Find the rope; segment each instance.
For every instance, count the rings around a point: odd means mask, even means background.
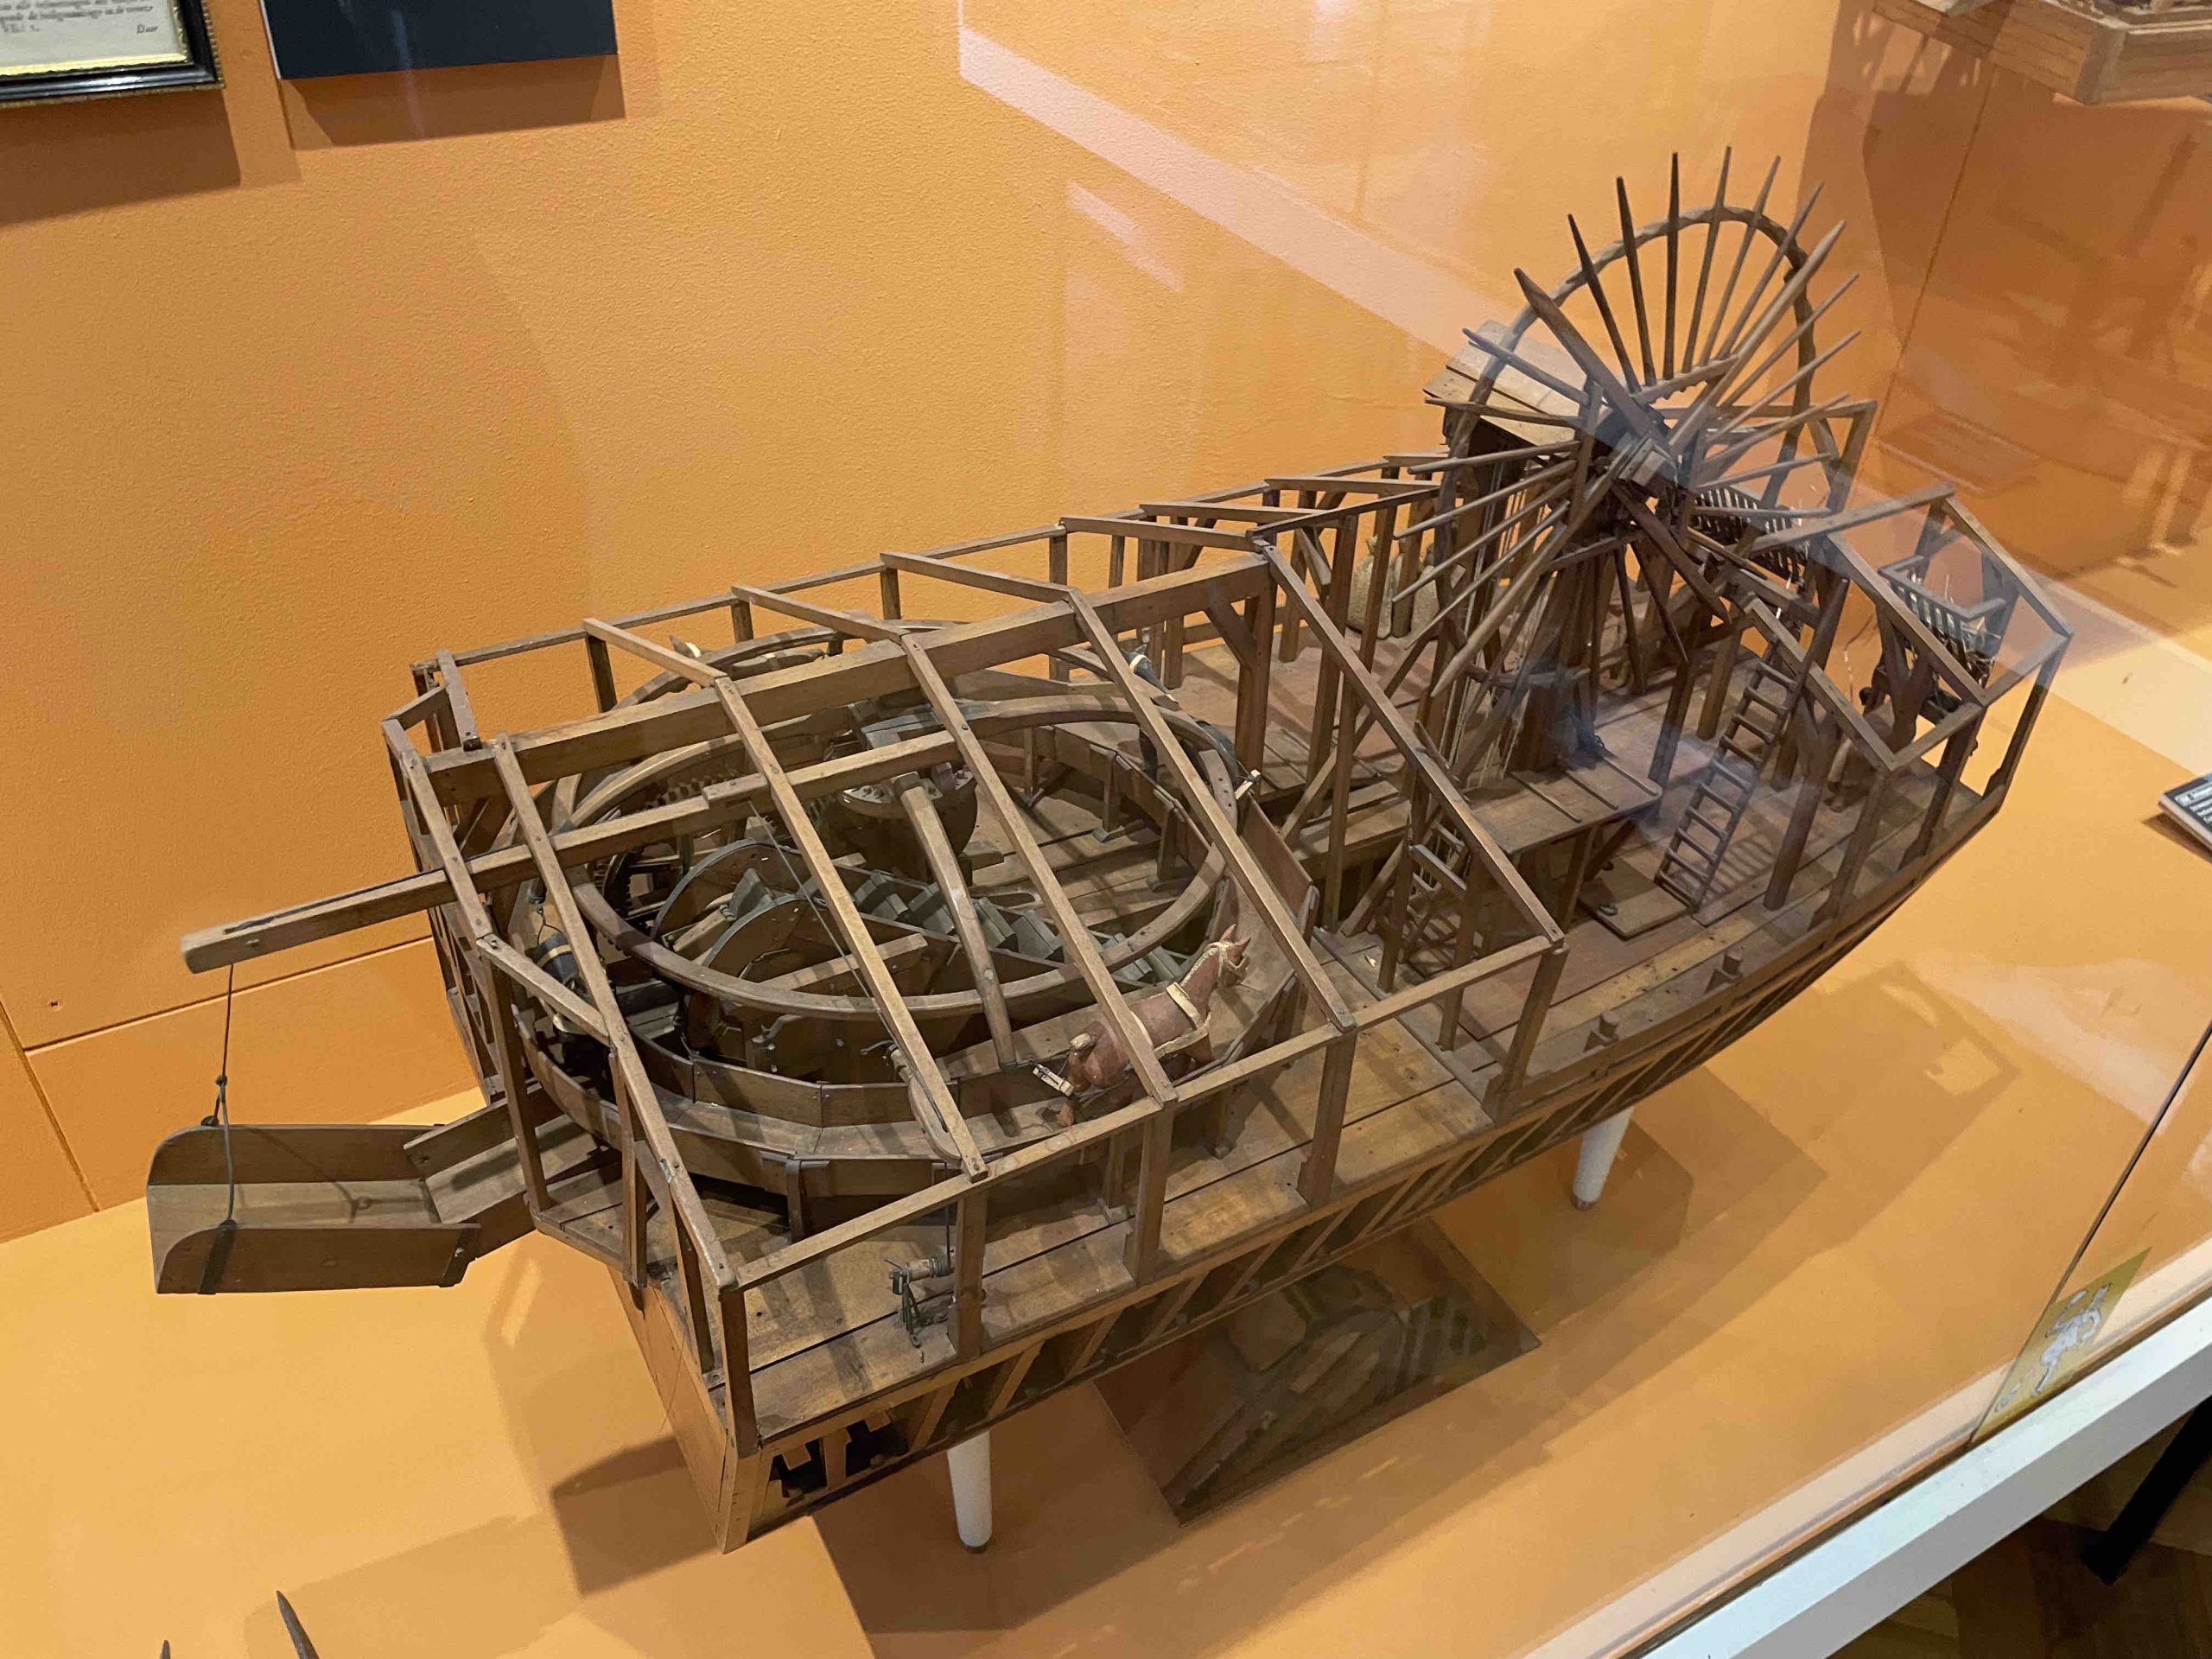
[[[213,1294],[220,1290],[232,1248],[239,1230],[235,1213],[238,1192],[231,1118],[227,1102],[228,1058],[234,1004],[235,963],[227,971],[225,994],[223,1039],[213,1109],[201,1122],[201,1127],[221,1128],[225,1160],[226,1198],[224,1219],[213,1229],[202,1272],[198,1294]]]
[[[235,970],[234,963],[227,969],[224,1007],[224,1022],[219,1071],[214,1080],[215,1090],[213,1109],[201,1122],[201,1127],[222,1128],[226,1179],[226,1224],[234,1220],[238,1185],[232,1147],[231,1119],[227,1103],[228,1061],[234,1007]]]

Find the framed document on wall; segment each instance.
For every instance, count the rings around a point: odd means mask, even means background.
[[[0,0],[0,104],[219,86],[220,79],[202,0]]]
[[[612,0],[262,0],[279,77],[287,79],[610,55],[616,52]]]

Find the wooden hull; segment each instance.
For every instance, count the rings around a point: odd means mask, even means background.
[[[721,1548],[726,1550],[986,1428],[1063,1389],[1099,1376],[1408,1225],[1656,1093],[1743,1036],[1810,985],[1897,908],[1936,866],[1925,862],[1867,892],[1856,906],[1672,1018],[1567,1077],[1547,1080],[1501,1124],[1346,1179],[1331,1200],[1174,1265],[1152,1281],[989,1348],[971,1361],[847,1403],[832,1414],[770,1433],[751,1451],[721,1432],[718,1400],[688,1360],[685,1337],[662,1297],[633,1298],[618,1275],[613,1280]],[[1987,810],[1977,809],[1961,830],[1976,829]]]

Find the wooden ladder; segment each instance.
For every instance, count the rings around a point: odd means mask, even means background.
[[[1452,919],[1461,902],[1459,893],[1437,874],[1438,868],[1456,872],[1468,868],[1468,845],[1458,828],[1439,814],[1418,849],[1411,851],[1404,930],[1400,943],[1401,959],[1429,943],[1440,923],[1447,938],[1456,930]],[[1387,912],[1375,918],[1378,931],[1390,925]]]
[[[1662,856],[1654,881],[1676,896],[1693,912],[1703,903],[1717,877],[1728,847],[1755,794],[1758,779],[1780,736],[1798,685],[1794,678],[1762,657],[1751,657],[1744,690],[1712,761],[1694,790],[1683,817]]]

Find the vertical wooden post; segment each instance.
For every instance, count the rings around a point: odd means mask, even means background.
[[[738,643],[747,642],[755,637],[753,607],[749,600],[734,599],[728,607],[732,622],[734,640]]]
[[[588,636],[585,640],[597,705],[602,712],[612,709],[619,699],[613,672],[610,653],[606,643],[596,638]]]
[[[1140,582],[1165,574],[1167,543],[1141,537],[1137,538],[1136,558],[1136,578]],[[1164,621],[1156,620],[1142,627],[1138,635],[1141,647],[1151,660],[1155,672],[1159,670],[1164,647]]]
[[[524,1092],[533,1082],[515,1025],[512,995],[501,975],[474,951],[470,953],[480,1005],[492,1028],[493,1057],[511,1128],[518,1148],[529,1211],[534,1224],[550,1203],[542,1158],[533,1125],[524,1108]]]
[[[1383,595],[1391,578],[1391,551],[1387,540],[1388,527],[1395,521],[1395,505],[1378,510],[1371,552],[1368,556],[1369,588],[1361,620],[1361,654],[1363,663],[1371,670],[1375,662],[1379,637],[1382,630]],[[1356,526],[1357,520],[1356,514],[1351,521]]]
[[[1797,873],[1821,801],[1842,733],[1842,723],[1840,717],[1821,727],[1806,766],[1800,796],[1795,802],[1764,899],[1767,909],[1778,909],[1786,903],[1789,888]]]
[[[2051,668],[2047,664],[2031,688],[2002,761],[1992,777],[1986,795],[2001,796],[2007,789],[2024,750],[2030,733],[2037,721],[2048,692]]]
[[[951,1334],[957,1359],[964,1361],[975,1358],[982,1350],[982,1283],[988,1211],[988,1188],[972,1188],[962,1194],[957,1203],[952,1265],[954,1283]]]
[[[639,1104],[624,1084],[619,1065],[613,1069],[613,1093],[620,1104],[619,1126],[622,1137],[622,1248],[625,1275],[637,1294],[644,1294],[648,1286],[648,1216],[652,1205],[647,1160],[652,1153],[643,1146],[638,1123]],[[576,942],[579,950],[596,948],[588,938]]]
[[[1326,1205],[1332,1192],[1357,1039],[1357,1031],[1347,1031],[1332,1039],[1325,1050],[1323,1074],[1317,1096],[1314,1129],[1300,1168],[1299,1185],[1301,1196],[1311,1209]]]
[[[1678,668],[1669,692],[1649,777],[1663,792],[1670,779],[1694,687],[1692,670],[1686,664]]]
[[[1160,648],[1157,669],[1165,687],[1172,691],[1180,689],[1183,680],[1186,618],[1179,607],[1160,624]],[[1161,574],[1173,574],[1179,569],[1196,564],[1197,549],[1186,549],[1171,542],[1160,545]],[[1179,518],[1173,521],[1179,524],[1187,521]]]
[[[1742,650],[1742,632],[1739,626],[1724,635],[1715,647],[1705,701],[1700,713],[1698,731],[1701,741],[1711,742],[1717,736],[1738,657]]]
[[[687,1325],[692,1338],[694,1363],[703,1376],[719,1362],[713,1327],[720,1309],[714,1299],[719,1295],[719,1287],[709,1283],[696,1241],[680,1221],[672,1229],[677,1261],[679,1287],[683,1295]]]
[[[1449,518],[1459,493],[1459,470],[1448,469],[1435,474],[1438,497],[1428,514],[1440,521],[1430,535],[1430,563],[1441,567],[1458,550],[1460,541],[1458,519]],[[1472,573],[1452,570],[1433,584],[1433,597],[1440,612],[1448,609],[1465,580],[1473,580]],[[1446,661],[1456,640],[1448,645],[1445,634],[1459,631],[1449,625],[1436,638],[1436,662],[1440,664]],[[1470,499],[1478,499],[1487,486],[1484,481],[1471,481]],[[1495,476],[1494,467],[1475,469]],[[1470,534],[1478,533],[1479,526],[1468,526]],[[1408,612],[1406,623],[1410,626],[1412,614]],[[1429,701],[1425,692],[1424,709]],[[1417,561],[1418,543],[1414,550]]]
[[[1271,664],[1276,593],[1271,579],[1245,604],[1244,620],[1254,644],[1249,659],[1239,665],[1238,721],[1236,740],[1238,760],[1249,772],[1258,772],[1264,766],[1266,742],[1270,723]]]
[[[1132,1128],[1116,1132],[1108,1140],[1103,1173],[1103,1199],[1109,1212],[1128,1209],[1128,1200],[1123,1196],[1130,1186],[1129,1164],[1133,1148],[1141,1138],[1141,1130]]]
[[[1485,879],[1478,895],[1479,861],[1470,854],[1464,878],[1460,917],[1456,932],[1452,967],[1465,966],[1473,957],[1478,922],[1492,892]],[[1457,985],[1440,1000],[1439,1046],[1447,1052],[1456,1046],[1465,988]]]
[[[1384,909],[1382,955],[1377,972],[1379,988],[1386,994],[1394,988],[1397,971],[1403,957],[1409,911],[1409,893],[1414,861],[1409,851],[1426,832],[1427,818],[1423,799],[1418,797],[1408,804],[1408,831]]]
[[[1164,1107],[1141,1126],[1141,1149],[1131,1211],[1126,1262],[1134,1280],[1139,1283],[1149,1282],[1158,1270],[1160,1238],[1172,1147],[1173,1116],[1171,1109]]]
[[[887,620],[899,620],[904,616],[900,583],[900,573],[894,568],[886,565],[879,570],[880,604],[882,615]]]
[[[1509,1097],[1522,1085],[1568,953],[1563,944],[1541,956],[1504,1064],[1488,1100],[1493,1118],[1503,1119],[1508,1108]]]
[[[1181,834],[1182,814],[1163,785],[1159,792],[1160,812],[1159,820],[1154,883],[1156,888],[1165,889],[1173,885],[1179,861],[1179,849]]]
[[[1938,766],[1936,782],[1921,826],[1907,854],[1908,860],[1917,859],[1929,852],[1939,833],[1949,799],[1954,792],[1966,761],[1975,746],[1981,721],[1978,719],[1948,739]]]
[[[1876,838],[1883,810],[1896,774],[1878,770],[1860,808],[1860,815],[1848,841],[1827,896],[1815,919],[1824,922],[1835,918],[1849,904],[1851,894]]]
[[[1355,723],[1357,704],[1349,683],[1340,680],[1337,687],[1334,749],[1329,823],[1329,853],[1325,863],[1321,912],[1330,928],[1340,926],[1343,917],[1342,898],[1351,777],[1356,750]]]
[[[734,1445],[741,1458],[758,1452],[760,1440],[749,1369],[749,1333],[744,1288],[741,1282],[734,1281],[718,1287],[724,1351],[722,1358],[725,1408]]]
[[[1341,634],[1348,619],[1352,573],[1357,550],[1357,512],[1344,513],[1333,521],[1328,594],[1325,596],[1327,618]],[[1309,772],[1316,772],[1332,752],[1336,722],[1328,717],[1334,707],[1342,681],[1334,657],[1325,652],[1318,670],[1309,746]]]
[[[1047,545],[1047,579],[1055,584],[1065,587],[1069,580],[1069,542],[1065,533],[1050,537]],[[1065,660],[1056,656],[1048,660],[1048,676],[1055,681],[1066,682],[1072,677],[1071,668]]]

